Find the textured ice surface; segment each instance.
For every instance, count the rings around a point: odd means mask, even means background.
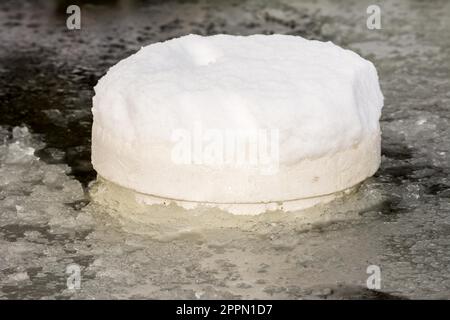
[[[291,163],[307,158],[314,158],[344,150],[362,141],[365,137],[378,134],[383,97],[379,87],[377,73],[373,64],[349,50],[345,50],[330,42],[310,41],[298,36],[280,35],[255,35],[246,37],[225,35],[209,36],[190,35],[147,46],[113,66],[98,82],[93,100],[93,112],[95,124],[117,140],[137,145],[136,157],[140,157],[142,145],[162,143],[172,146],[173,131],[180,128],[191,129],[196,122],[207,128],[253,130],[275,128],[280,130],[280,163]]]
[[[450,48],[450,3],[446,1],[381,1],[383,30],[366,30],[365,11],[371,1],[330,2],[270,1],[248,1],[214,7],[213,2],[184,2],[174,9],[174,3],[127,9],[87,6],[83,10],[83,32],[68,32],[65,28],[65,8],[61,8],[62,16],[54,16],[48,1],[23,1],[23,9],[17,9],[17,1],[1,1],[1,20],[0,73],[1,124],[8,124],[0,129],[0,298],[189,298],[196,299],[219,298],[390,298],[389,293],[412,298],[449,298],[450,228],[450,121],[449,66]],[[385,99],[381,124],[383,131],[383,157],[380,171],[345,202],[331,205],[322,211],[309,212],[310,222],[283,214],[257,217],[244,221],[239,216],[223,222],[224,228],[208,229],[199,218],[197,228],[190,231],[185,223],[171,228],[160,221],[152,227],[140,229],[131,221],[120,221],[120,206],[112,213],[99,204],[88,204],[79,181],[66,174],[70,167],[82,182],[92,175],[89,167],[91,87],[107,68],[146,44],[189,33],[213,34],[225,32],[235,34],[270,33],[295,34],[334,42],[373,60],[377,66]],[[370,263],[381,266],[381,294],[365,289],[366,268]],[[67,290],[66,267],[74,262],[81,267],[81,290]],[[24,121],[37,135],[16,127],[13,140],[13,126],[19,126]],[[117,19],[118,12],[133,16],[128,19]],[[156,216],[168,208],[151,209]],[[137,209],[134,221],[142,219]],[[31,147],[41,159],[31,155]],[[237,221],[243,228],[232,227]]]
[[[67,175],[68,167],[62,164],[48,164],[38,159],[32,152],[44,146],[24,127],[15,127],[12,132],[1,130],[5,142],[0,148],[1,205],[0,226],[0,296],[4,298],[44,297],[51,298],[181,298],[198,299],[221,298],[388,298],[392,296],[364,290],[367,266],[373,264],[381,266],[383,271],[383,291],[395,295],[414,297],[448,297],[448,233],[449,203],[426,195],[418,183],[400,185],[383,181],[387,176],[367,180],[356,192],[340,200],[305,211],[289,214],[277,212],[254,217],[235,216],[213,209],[186,211],[175,206],[141,206],[134,201],[134,193],[103,181],[91,185],[91,203],[78,181]],[[66,268],[73,264],[80,265],[82,278],[80,290],[68,290]],[[416,207],[421,204],[428,208],[427,213]],[[408,189],[407,197],[400,197]]]

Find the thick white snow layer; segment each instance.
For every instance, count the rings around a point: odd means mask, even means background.
[[[310,41],[297,36],[275,35],[233,36],[221,35],[206,37],[195,35],[188,35],[183,37],[147,46],[112,67],[95,88],[93,103],[94,121],[103,128],[114,133],[118,139],[129,142],[170,141],[174,128],[191,128],[193,123],[200,122],[206,127],[221,128],[280,128],[280,162],[293,162],[336,152],[360,142],[367,135],[378,131],[383,98],[379,85],[376,69],[373,64],[352,51],[343,49],[330,42]]]

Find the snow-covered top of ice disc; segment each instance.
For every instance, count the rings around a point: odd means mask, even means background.
[[[98,82],[93,100],[94,122],[125,143],[169,143],[174,129],[191,129],[196,122],[209,129],[278,129],[280,137],[280,162],[288,162],[330,154],[357,144],[366,134],[377,134],[383,99],[374,65],[350,50],[345,50],[329,42],[307,40],[298,36],[276,35],[233,36],[227,35],[203,36],[190,35],[147,46],[113,66]]]

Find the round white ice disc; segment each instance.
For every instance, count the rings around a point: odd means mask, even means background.
[[[352,51],[343,49],[330,42],[310,41],[297,36],[271,35],[238,36],[220,35],[206,37],[191,35],[147,46],[113,66],[97,84],[93,100],[92,163],[100,176],[121,186],[134,190],[151,202],[160,199],[170,199],[187,207],[203,204],[219,207],[235,213],[257,213],[270,209],[294,210],[332,199],[334,194],[348,189],[375,173],[380,163],[380,131],[379,122],[383,101],[376,70],[373,64]]]

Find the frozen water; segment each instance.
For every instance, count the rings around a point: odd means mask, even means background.
[[[0,49],[0,91],[2,110],[0,136],[0,298],[293,298],[390,298],[394,296],[413,298],[449,298],[450,228],[450,113],[449,76],[450,38],[445,36],[450,30],[450,3],[409,1],[381,2],[383,30],[366,30],[365,11],[370,2],[358,1],[352,5],[323,1],[308,3],[295,1],[271,2],[247,1],[244,6],[223,5],[220,10],[205,3],[202,7],[184,1],[178,12],[170,5],[140,9],[134,19],[117,21],[113,32],[110,24],[90,24],[109,18],[107,9],[86,11],[85,26],[90,32],[60,34],[54,25],[44,28],[49,10],[29,17],[31,11],[22,10],[20,19],[11,3],[10,10],[0,10],[1,19],[5,24],[0,33],[4,45]],[[88,118],[93,74],[96,80],[108,66],[138,49],[142,42],[152,42],[191,32],[207,34],[222,32],[250,34],[260,32],[291,33],[335,42],[375,61],[386,101],[381,122],[383,134],[381,168],[375,176],[363,183],[357,191],[330,205],[291,215],[281,213],[248,218],[225,215],[220,212],[185,212],[173,207],[140,207],[123,200],[118,204],[103,192],[111,192],[125,199],[130,195],[105,183],[94,184],[92,202],[79,181],[88,180],[90,122]],[[365,289],[367,266],[373,264],[381,267],[381,289],[377,292]],[[73,263],[81,267],[81,289],[68,290],[66,268]],[[45,117],[60,119],[60,115],[39,111],[59,108],[67,124],[59,119],[55,125]],[[151,29],[145,28],[149,15],[153,16]],[[52,49],[55,43],[62,43],[65,50]],[[37,38],[44,39],[40,44],[30,45]],[[155,218],[148,222],[149,212]],[[41,28],[32,25],[40,22]]]

